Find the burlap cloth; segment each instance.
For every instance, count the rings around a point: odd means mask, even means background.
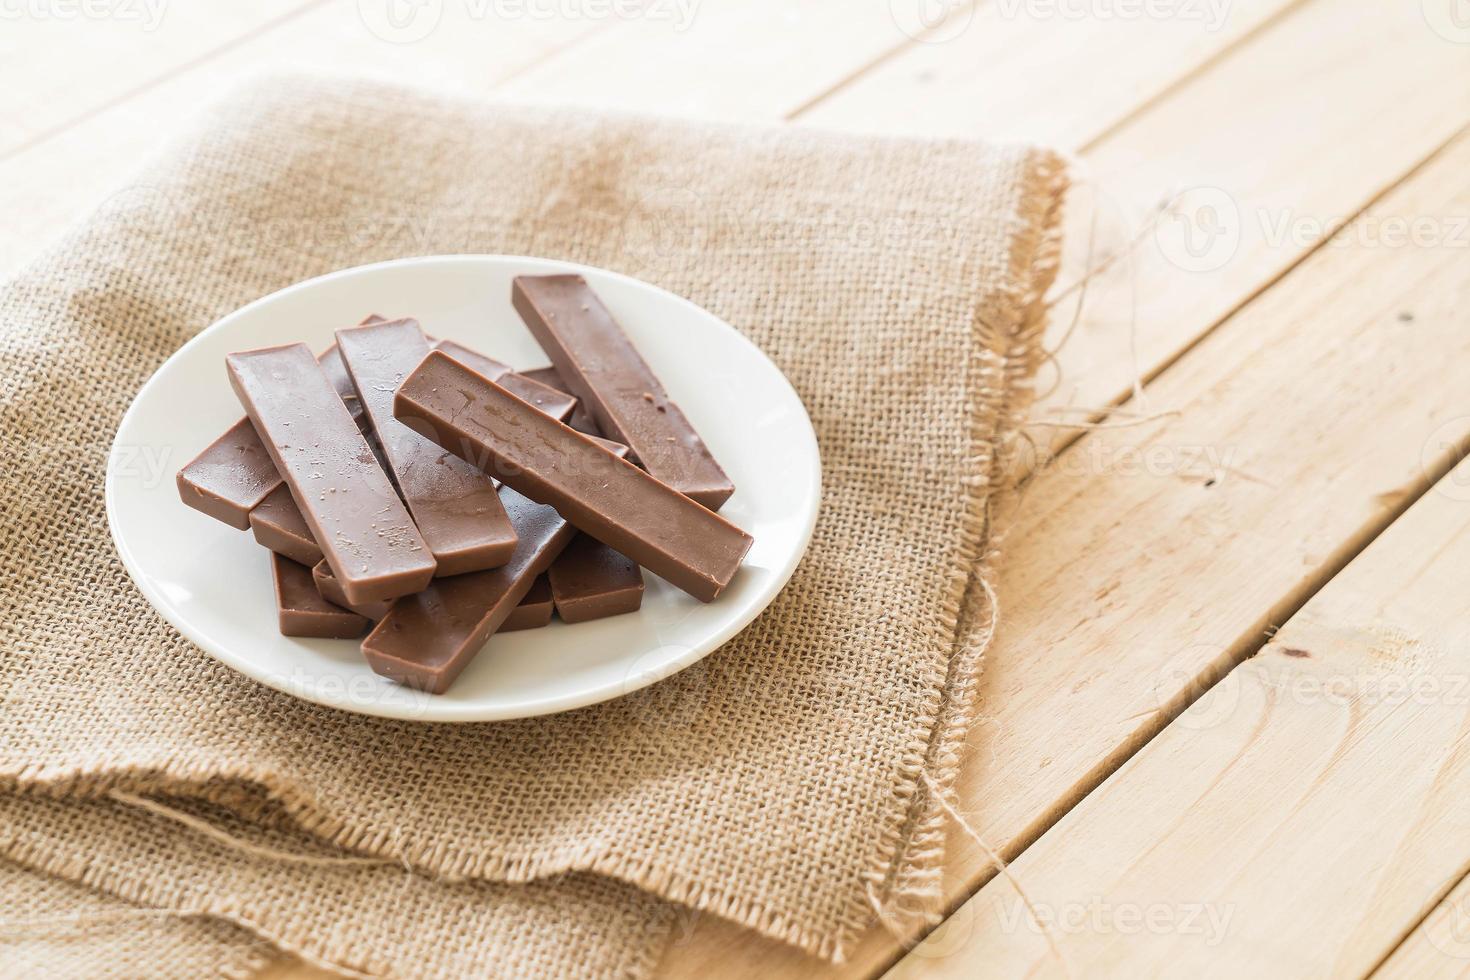
[[[248,977],[271,959],[268,945],[248,932],[211,918],[185,917],[136,905],[94,889],[0,859],[0,956],[7,977],[44,977],[53,980],[94,980],[101,977]]]
[[[208,114],[205,126],[0,293],[3,369],[0,616],[0,855],[144,906],[217,916],[310,960],[368,973],[645,975],[693,909],[720,915],[824,957],[838,957],[875,915],[920,915],[937,893],[943,823],[930,793],[951,781],[991,616],[989,508],[1038,357],[1042,294],[1054,275],[1063,169],[1055,156],[1031,148],[857,138],[794,128],[733,128],[468,104],[371,85],[292,79],[257,88]],[[113,551],[102,511],[106,445],[139,385],[190,336],[249,300],[326,271],[389,258],[435,253],[515,253],[565,258],[623,271],[688,297],[734,324],[772,357],[805,400],[819,435],[826,483],[815,538],[791,585],[749,629],[701,664],[632,697],[558,716],[513,723],[440,726],[378,720],[313,706],[263,688],[211,660],[165,625],[133,587]]]

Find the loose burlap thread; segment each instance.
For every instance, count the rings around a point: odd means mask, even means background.
[[[952,782],[992,613],[988,599],[997,536],[988,516],[1038,361],[1043,295],[1055,272],[1063,166],[1037,149],[854,137],[797,128],[729,127],[469,103],[374,85],[298,78],[256,87],[210,114],[205,126],[0,292],[4,373],[0,615],[0,855],[145,905],[225,918],[315,962],[368,973],[563,972],[646,975],[684,908],[712,912],[823,957],[838,958],[879,911],[900,921],[935,910],[943,839],[942,812],[928,793]],[[102,489],[108,441],[137,387],[191,335],[251,299],[332,269],[409,255],[504,252],[572,259],[644,278],[710,309],[758,343],[795,385],[815,423],[825,468],[821,514],[809,552],[785,591],[744,633],[694,667],[621,700],[559,716],[488,725],[438,726],[376,719],[317,707],[262,688],[210,659],[162,622],[128,580],[106,535]],[[107,794],[114,791],[166,802],[271,850],[380,856],[392,865],[327,867],[253,857]],[[179,524],[207,520],[180,507]]]
[[[9,977],[46,977],[55,980],[93,980],[100,977],[224,977],[241,980],[253,974],[273,959],[270,947],[249,932],[210,918],[181,916],[177,913],[138,906],[78,883],[24,868],[10,861],[0,860],[0,954]]]

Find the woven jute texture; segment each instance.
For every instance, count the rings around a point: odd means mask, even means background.
[[[252,933],[211,918],[181,916],[139,906],[77,883],[0,860],[0,960],[8,977],[45,977],[54,980],[94,980],[148,977],[157,980],[197,980],[208,977],[246,978],[271,961],[272,948]]]
[[[480,969],[565,971],[574,953],[591,973],[647,973],[678,908],[716,913],[823,957],[839,957],[875,915],[921,915],[937,894],[943,824],[931,793],[952,780],[988,629],[995,536],[988,514],[1039,357],[1041,296],[1054,276],[1063,166],[1036,148],[862,138],[795,128],[736,128],[466,103],[378,86],[297,78],[257,87],[210,114],[203,128],[0,293],[3,490],[0,494],[0,789],[0,854],[146,904],[219,914],[311,959],[369,972],[456,973],[477,956]],[[263,688],[209,659],[154,615],[113,554],[103,514],[105,447],[138,386],[189,337],[245,302],[316,274],[381,259],[440,253],[516,253],[572,259],[641,277],[710,309],[756,342],[790,378],[816,425],[825,476],[820,518],[808,553],[786,590],[749,629],[698,665],[630,697],[563,715],[495,725],[440,726],[380,720],[309,705]],[[373,856],[394,866],[309,863],[251,855],[136,803],[142,797],[276,852]],[[457,936],[466,954],[432,950]],[[179,522],[207,520],[180,505]]]

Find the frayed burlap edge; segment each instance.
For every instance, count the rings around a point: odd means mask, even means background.
[[[965,487],[965,513],[940,625],[955,638],[948,666],[933,671],[931,704],[919,720],[917,736],[899,765],[893,792],[904,818],[886,830],[871,866],[862,873],[866,893],[855,895],[835,934],[818,934],[756,904],[649,864],[630,864],[625,855],[581,847],[548,853],[494,856],[421,853],[384,833],[372,834],[327,814],[298,786],[267,774],[209,771],[172,758],[156,766],[128,766],[104,771],[30,766],[0,774],[0,790],[95,799],[114,790],[212,799],[232,780],[263,788],[302,830],[342,848],[383,857],[386,863],[410,863],[451,882],[482,876],[517,883],[579,870],[606,874],[695,909],[711,913],[822,958],[839,962],[875,918],[900,935],[941,915],[945,816],[927,788],[951,789],[974,711],[977,681],[994,624],[981,624],[976,613],[989,594],[999,548],[991,507],[1017,452],[1017,438],[1042,354],[1041,340],[1046,321],[1042,299],[1057,275],[1061,242],[1061,205],[1068,183],[1066,162],[1048,150],[1031,150],[1017,201],[1017,227],[1023,229],[1011,243],[1011,282],[1025,284],[1022,292],[1002,292],[978,298],[974,318],[976,348],[965,382],[970,418],[969,468],[960,477]],[[159,896],[126,884],[87,882],[131,900],[154,905]],[[230,914],[229,920],[261,935],[258,925]],[[81,881],[74,869],[42,867],[48,871]],[[24,855],[5,849],[9,857],[35,867]]]
[[[229,962],[220,962],[207,974],[225,980],[246,980],[282,960],[278,944],[238,917],[220,912],[188,909],[176,903],[150,901],[145,892],[111,876],[98,874],[93,867],[78,856],[64,861],[39,854],[36,850],[14,841],[6,841],[0,848],[5,858],[32,871],[56,877],[130,903],[135,908],[116,915],[78,913],[71,922],[80,929],[95,925],[109,925],[126,928],[125,923],[134,911],[140,915],[158,914],[169,921],[205,918],[232,922],[258,938]],[[94,943],[103,941],[94,933],[78,933],[78,938]],[[313,965],[330,968],[327,964],[314,961]]]
[[[180,917],[206,916],[233,924],[260,938],[264,945],[260,952],[252,955],[243,967],[244,973],[226,972],[228,980],[243,980],[281,959],[277,951],[284,951],[313,967],[338,974],[354,977],[370,976],[349,966],[324,958],[315,950],[284,940],[260,923],[248,917],[238,908],[215,900],[200,902],[195,898],[159,885],[156,880],[140,881],[104,871],[78,854],[62,860],[17,840],[8,840],[0,844],[0,851],[6,858],[33,870],[78,883],[146,908],[161,910]]]
[[[954,651],[941,689],[937,717],[920,766],[910,773],[908,818],[893,834],[893,848],[881,872],[868,878],[881,897],[874,910],[886,928],[905,941],[919,928],[938,923],[947,913],[944,894],[945,815],[929,788],[948,794],[954,786],[975,710],[980,672],[997,624],[993,587],[1004,529],[996,525],[994,507],[997,496],[1009,489],[1008,476],[1016,471],[1021,427],[1033,396],[1032,382],[1044,356],[1042,340],[1048,320],[1045,299],[1060,268],[1063,202],[1069,183],[1066,161],[1051,152],[1036,150],[1020,213],[1025,227],[1033,231],[1032,240],[1014,243],[1010,281],[1029,285],[1024,295],[995,295],[990,307],[977,310],[977,359],[968,389],[973,400],[971,454],[980,473],[969,487],[965,533],[953,594],[944,607],[945,625],[955,636]],[[837,938],[834,958],[840,962],[856,932]]]

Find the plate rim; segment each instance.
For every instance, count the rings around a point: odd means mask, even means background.
[[[117,426],[110,444],[104,478],[104,506],[112,544],[131,580],[157,614],[206,655],[252,681],[296,699],[355,714],[429,724],[465,724],[515,720],[554,714],[615,700],[672,677],[708,656],[750,625],[784,590],[809,549],[821,507],[823,476],[820,444],[805,404],[787,376],[762,349],[723,318],[676,293],[642,279],[600,267],[556,258],[498,253],[459,253],[402,257],[335,270],[288,285],[257,298],[213,321],[169,355],[137,390]],[[469,264],[489,261],[551,265],[562,271],[611,278],[653,291],[708,318],[751,350],[774,371],[798,405],[812,449],[808,461],[813,490],[798,537],[798,545],[786,569],[774,579],[768,592],[747,610],[657,670],[561,695],[517,702],[518,708],[494,711],[446,701],[441,703],[436,717],[426,716],[416,703],[434,706],[434,696],[425,694],[402,706],[392,701],[333,699],[313,689],[293,686],[273,672],[262,672],[226,649],[218,649],[199,632],[176,617],[119,532],[115,464],[123,435],[169,365],[231,322],[286,293],[303,290],[323,282],[384,268],[436,264]]]

